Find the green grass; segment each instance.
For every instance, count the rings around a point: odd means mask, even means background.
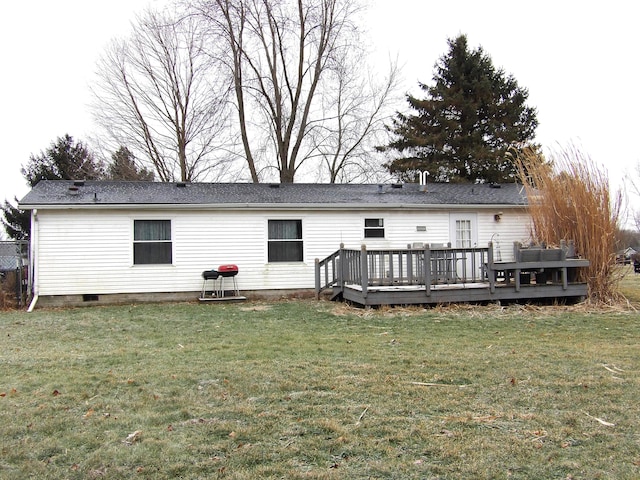
[[[147,305],[0,313],[0,478],[112,478],[170,479],[343,478],[452,479],[456,478],[570,479],[631,479],[640,477],[640,358],[638,313],[628,311],[587,312],[579,308],[484,307],[360,310],[326,302],[286,301],[276,303]],[[140,431],[128,445],[126,437]]]
[[[620,285],[620,291],[631,304],[640,310],[640,274],[635,274],[632,265],[622,267],[621,271],[623,276]]]

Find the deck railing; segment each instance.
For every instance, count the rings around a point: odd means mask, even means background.
[[[432,285],[473,283],[486,280],[486,265],[492,263],[492,248],[451,248],[449,245],[435,248],[428,247],[414,248],[409,244],[406,249],[380,249],[368,250],[364,244],[360,250],[346,249],[341,244],[341,248],[323,260],[316,259],[315,272],[315,284],[317,297],[325,289],[335,287],[340,291],[346,285],[360,285],[365,293],[368,286],[408,286],[412,285],[425,286],[428,296]]]

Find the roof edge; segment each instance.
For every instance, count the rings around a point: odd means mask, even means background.
[[[322,203],[304,204],[285,203],[279,204],[270,203],[214,204],[121,204],[94,203],[90,204],[18,204],[18,208],[25,210],[98,210],[102,209],[119,210],[155,210],[159,209],[168,210],[247,210],[337,210],[373,210],[377,209],[382,210],[390,209],[395,210],[434,210],[489,209],[506,208],[523,209],[528,207],[527,203],[519,204],[414,204],[409,203],[387,204],[372,204],[368,203],[350,204],[326,204]]]

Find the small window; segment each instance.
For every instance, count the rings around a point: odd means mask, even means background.
[[[172,264],[171,220],[134,220],[134,265],[151,264]]]
[[[384,219],[365,219],[364,238],[384,238]]]
[[[268,262],[303,262],[302,220],[268,220]]]

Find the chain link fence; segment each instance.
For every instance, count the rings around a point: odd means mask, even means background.
[[[7,308],[16,307],[20,308],[26,306],[30,291],[29,262],[29,241],[19,240],[17,241],[0,241],[0,307]]]

